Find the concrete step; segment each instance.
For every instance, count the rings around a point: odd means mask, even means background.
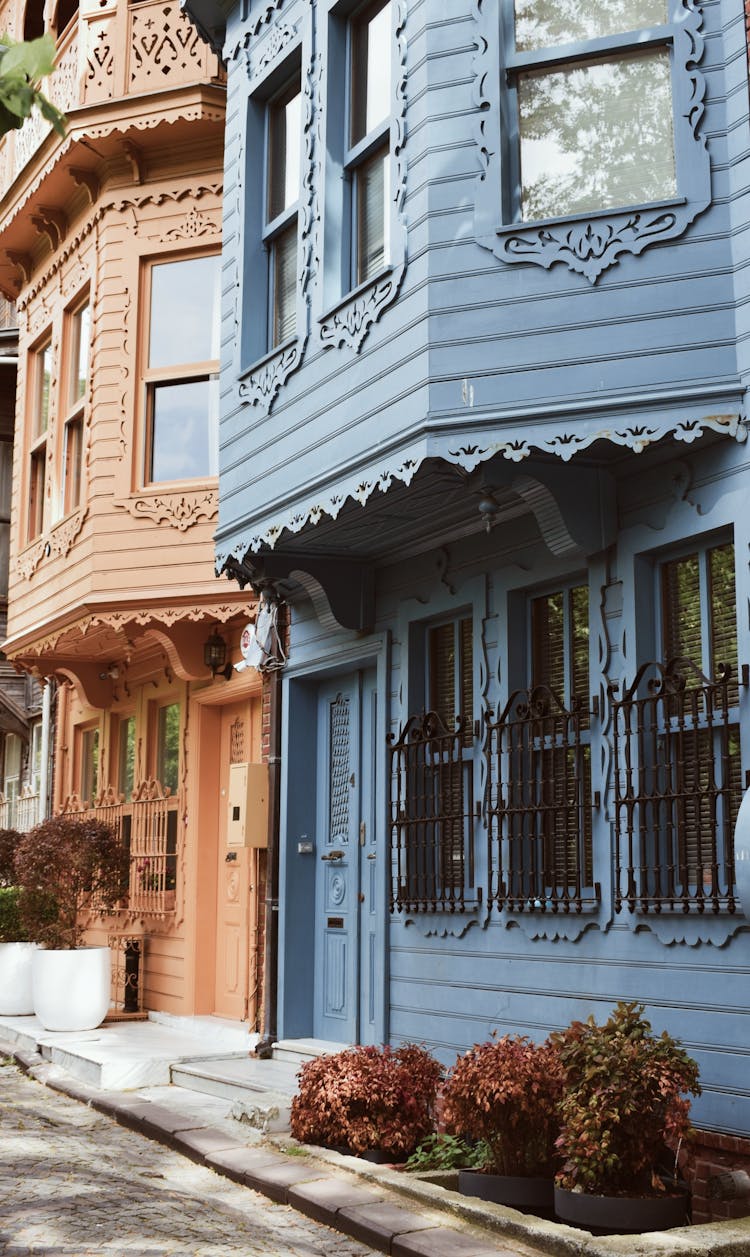
[[[174,1086],[216,1097],[231,1102],[230,1116],[264,1133],[288,1131],[290,1104],[297,1087],[296,1064],[289,1062],[257,1059],[244,1055],[240,1057],[197,1060],[175,1064],[171,1071],[171,1081]]]
[[[295,1064],[297,1066],[322,1055],[333,1054],[347,1049],[351,1044],[333,1042],[320,1039],[308,1038],[310,1039],[297,1039],[281,1040],[274,1044],[272,1058],[275,1061]]]

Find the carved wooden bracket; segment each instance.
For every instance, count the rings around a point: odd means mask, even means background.
[[[32,272],[33,264],[32,258],[28,253],[16,250],[6,250],[6,255],[13,265],[21,271],[22,283],[26,284],[30,281]]]
[[[63,212],[55,208],[38,206],[38,214],[31,214],[31,220],[38,233],[47,237],[51,248],[54,252],[63,242],[67,233],[68,225],[66,216]]]
[[[84,187],[88,196],[89,204],[93,205],[98,198],[100,191],[100,180],[94,171],[75,167],[69,167],[68,172],[78,186]]]
[[[123,151],[130,167],[133,180],[140,185],[144,184],[145,174],[145,169],[143,155],[140,147],[132,141],[125,139],[122,143]]]

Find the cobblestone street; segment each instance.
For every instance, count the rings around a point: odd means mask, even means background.
[[[364,1257],[372,1250],[224,1178],[86,1108],[23,1077],[13,1065],[0,1065],[0,1253],[5,1257],[23,1257],[27,1254],[73,1257],[186,1255],[192,1257],[223,1257],[228,1254],[316,1257],[335,1252],[336,1257]]]

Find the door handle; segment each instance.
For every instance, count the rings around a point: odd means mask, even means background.
[[[326,853],[321,856],[321,861],[332,862],[337,862],[343,860],[345,852],[338,850],[333,850],[333,851]]]
[[[376,853],[372,852],[374,853],[369,853],[366,858],[369,860],[375,860],[376,858]]]

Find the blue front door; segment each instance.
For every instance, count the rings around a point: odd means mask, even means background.
[[[334,681],[320,689],[318,708],[318,801],[316,827],[316,880],[314,1036],[331,1041],[352,1043],[371,1040],[371,1012],[375,1006],[372,986],[378,963],[377,931],[373,928],[373,917],[377,918],[375,864],[373,737],[375,702],[374,678],[369,674],[357,674]]]

